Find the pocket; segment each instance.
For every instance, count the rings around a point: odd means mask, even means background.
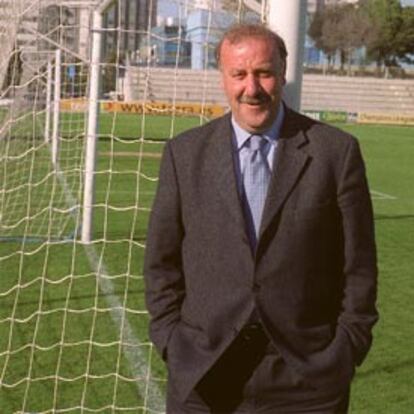
[[[306,353],[311,353],[323,351],[326,347],[327,348],[333,339],[333,333],[331,325],[321,325],[313,327],[301,329],[297,331],[296,335],[293,336],[296,337],[295,341],[297,345],[299,350]]]
[[[309,354],[306,359],[307,361],[303,371],[305,377],[315,386],[328,392],[337,392],[348,387],[354,374],[355,366],[352,355],[352,346],[346,333],[340,325],[338,325],[334,336],[328,345],[323,349],[314,353]]]
[[[168,344],[168,355],[173,357],[179,354],[185,357],[185,355],[193,352],[195,348],[206,348],[209,346],[209,342],[204,330],[193,322],[184,317],[181,317],[173,331]]]

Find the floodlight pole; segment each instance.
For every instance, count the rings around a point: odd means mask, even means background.
[[[93,210],[95,187],[95,177],[96,155],[99,109],[100,79],[100,70],[102,43],[103,13],[115,0],[103,0],[99,6],[93,12],[91,55],[89,96],[87,130],[86,137],[85,165],[83,203],[81,238],[81,242],[87,244],[91,242],[92,238]]]
[[[291,108],[299,111],[301,106],[301,95],[304,53],[304,49],[306,26],[306,18],[307,0],[273,0],[269,2],[269,13],[268,17],[269,27],[277,32],[285,41],[288,53],[286,80],[286,85],[284,89],[284,100]]]

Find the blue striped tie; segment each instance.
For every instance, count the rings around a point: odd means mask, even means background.
[[[263,152],[264,145],[266,144],[266,139],[260,135],[253,135],[249,138],[248,147],[248,155],[246,161],[243,177],[243,182],[246,199],[254,226],[255,233],[257,241],[265,201],[270,178],[270,172],[268,164]]]

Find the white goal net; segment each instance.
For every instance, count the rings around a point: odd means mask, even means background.
[[[142,259],[144,252],[147,221],[157,182],[159,158],[165,141],[183,130],[200,124],[226,110],[212,56],[215,43],[225,26],[241,19],[264,20],[267,3],[258,1],[216,1],[178,0],[172,1],[19,0],[0,0],[0,375],[0,413],[164,413],[165,369],[147,337],[147,316],[143,295]],[[99,8],[102,26],[96,26],[96,13]],[[93,76],[95,68],[99,74],[98,84]],[[86,228],[89,240],[81,238]],[[97,95],[93,95],[94,86],[99,86]],[[92,214],[85,222],[85,211]],[[96,34],[101,43],[94,44]],[[100,52],[93,55],[97,44]]]

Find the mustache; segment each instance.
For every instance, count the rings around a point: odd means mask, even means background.
[[[239,103],[241,103],[253,105],[258,105],[270,102],[271,99],[269,95],[263,94],[258,94],[260,95],[252,96],[242,96],[238,99]]]

